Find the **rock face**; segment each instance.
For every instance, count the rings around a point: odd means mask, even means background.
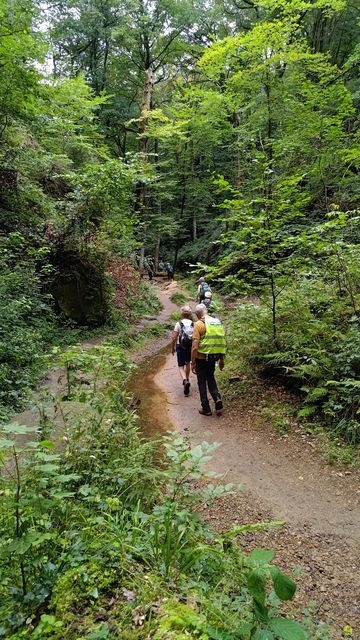
[[[100,264],[92,264],[87,258],[76,253],[58,250],[53,257],[53,262],[55,269],[55,275],[50,289],[59,312],[63,314],[66,318],[73,321],[79,325],[97,326],[102,325],[106,321],[108,310],[104,272]]]

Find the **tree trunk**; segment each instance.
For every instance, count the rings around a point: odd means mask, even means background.
[[[194,209],[193,216],[193,241],[196,241],[197,239],[197,221],[196,212]]]
[[[156,274],[158,272],[159,258],[160,249],[161,241],[161,236],[159,232],[155,249],[154,258],[154,269]]]
[[[139,268],[141,275],[144,269],[145,250],[145,246],[143,245],[140,249]]]
[[[272,328],[273,340],[274,344],[277,344],[277,299],[275,286],[275,282],[273,274],[271,274],[270,282],[271,288],[272,311]]]
[[[154,80],[151,68],[148,68],[145,72],[145,80],[143,97],[140,111],[139,134],[139,151],[144,155],[144,161],[147,162],[148,140],[146,137],[146,132],[148,117],[149,110],[150,112],[153,89],[153,84]],[[138,202],[139,214],[141,218],[146,205],[146,183],[141,183],[140,185]],[[141,250],[140,248],[140,264],[139,262],[140,271],[142,271],[144,267],[145,248],[146,236],[146,228],[144,227]]]
[[[148,68],[145,72],[145,76],[144,91],[140,111],[139,134],[140,135],[139,142],[139,151],[146,155],[148,148],[148,141],[145,135],[147,126],[148,118],[148,114],[151,108],[151,104],[153,91],[154,79],[152,69]]]

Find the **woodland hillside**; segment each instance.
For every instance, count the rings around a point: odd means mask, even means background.
[[[244,346],[255,366],[284,378],[304,395],[304,414],[316,413],[351,443],[358,440],[359,308],[359,9],[355,1],[233,0],[148,2],[143,0],[41,3],[23,0],[12,3],[2,2],[0,118],[1,126],[1,325],[1,396],[4,407],[16,405],[41,369],[43,352],[63,338],[64,323],[93,327],[111,321],[114,298],[114,273],[122,274],[116,262],[145,266],[147,259],[172,261],[176,270],[204,269],[214,285],[235,298],[250,294],[262,297],[261,309],[239,309],[239,323],[251,340]]]
[[[2,611],[0,638],[177,640],[299,640],[331,637],[314,619],[299,623],[280,612],[281,602],[292,599],[296,584],[272,563],[273,553],[265,549],[245,556],[233,542],[242,531],[216,536],[197,517],[194,506],[233,492],[232,486],[204,488],[202,466],[209,461],[211,445],[199,445],[190,451],[184,438],[166,438],[163,445],[164,464],[159,465],[159,450],[143,438],[125,387],[131,372],[128,350],[134,347],[135,321],[158,311],[160,305],[142,277],[159,269],[159,263],[172,262],[176,276],[194,280],[203,274],[226,307],[232,359],[262,378],[294,394],[297,418],[313,424],[356,457],[360,437],[360,6],[355,0],[0,0],[0,383],[1,461],[9,465],[0,478],[4,505],[0,557],[5,569],[0,584]],[[54,451],[51,428],[41,409],[39,429],[10,423],[13,415],[27,404],[34,390],[54,361],[66,371],[66,394],[54,401],[54,415],[61,413],[67,429],[65,451]],[[111,334],[93,353],[68,345]],[[83,403],[83,415],[69,418],[61,402]],[[146,336],[162,334],[164,327],[152,326]]]

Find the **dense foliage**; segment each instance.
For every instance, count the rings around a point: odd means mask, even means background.
[[[358,252],[359,156],[359,10],[351,1],[223,0],[188,2],[154,0],[80,1],[47,4],[45,22],[36,0],[12,4],[2,0],[0,9],[3,27],[0,39],[0,132],[2,145],[0,162],[2,246],[6,247],[2,302],[4,319],[14,312],[17,319],[1,336],[6,361],[1,373],[6,401],[37,371],[26,367],[33,354],[36,367],[47,344],[52,343],[53,314],[81,325],[99,325],[111,319],[115,291],[108,274],[120,273],[114,262],[139,255],[140,268],[149,256],[173,261],[178,269],[196,263],[210,266],[209,275],[232,295],[257,294],[261,299],[257,329],[257,348],[251,354],[264,369],[289,378],[304,395],[308,414],[317,408],[330,424],[352,442],[358,439],[357,355],[349,363],[347,355],[357,346],[359,291]],[[35,322],[25,305],[44,310]],[[26,302],[16,300],[20,288],[26,290]]]

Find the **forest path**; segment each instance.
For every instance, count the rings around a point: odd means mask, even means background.
[[[295,602],[298,609],[313,599],[318,617],[326,622],[334,622],[334,638],[341,638],[341,626],[349,624],[360,633],[360,479],[357,471],[327,465],[316,448],[316,442],[306,436],[300,428],[281,436],[266,420],[259,406],[268,397],[270,406],[273,389],[265,383],[249,393],[249,389],[229,404],[224,400],[226,406],[223,416],[202,417],[197,413],[200,405],[195,375],[191,377],[191,394],[185,398],[175,359],[166,347],[157,355],[152,354],[143,364],[132,388],[140,401],[139,410],[145,432],[151,435],[172,429],[190,437],[194,445],[204,441],[221,443],[209,466],[212,470],[222,474],[228,483],[242,484],[242,490],[239,494],[222,499],[212,508],[204,511],[202,515],[216,530],[223,530],[238,524],[283,518],[287,523],[285,527],[263,533],[247,534],[242,540],[247,550],[257,546],[275,548],[277,563],[289,572],[294,569],[299,587]],[[221,374],[218,370],[217,375],[221,387]]]
[[[204,440],[221,443],[211,463],[211,469],[223,474],[228,482],[243,484],[243,490],[236,495],[220,500],[210,509],[204,509],[202,515],[218,532],[242,523],[284,519],[288,522],[285,527],[266,532],[247,534],[240,541],[248,552],[255,547],[275,548],[277,565],[290,572],[295,568],[296,580],[299,586],[295,601],[296,608],[300,609],[311,600],[316,601],[317,616],[324,620],[334,622],[335,638],[340,640],[342,626],[349,624],[360,633],[360,513],[359,509],[360,493],[359,474],[351,470],[326,465],[314,447],[314,443],[299,430],[284,436],[277,434],[261,413],[259,405],[274,392],[268,385],[245,392],[231,403],[225,401],[226,408],[223,416],[206,418],[198,415],[199,401],[195,375],[191,379],[191,393],[188,399],[184,397],[175,357],[171,356],[169,334],[135,349],[130,356],[140,365],[129,386],[139,401],[138,411],[145,434],[154,435],[168,431],[176,431],[190,437],[195,445]],[[169,298],[179,290],[177,283],[154,282],[154,286],[164,308],[157,317],[146,318],[136,326],[138,330],[157,322],[168,323],[172,312],[179,309]],[[53,368],[44,383],[55,395],[63,384],[63,369]],[[24,424],[35,424],[39,418],[39,410],[34,406],[12,419]],[[82,346],[88,349],[102,339],[87,341]],[[58,424],[58,433],[61,434],[62,426]],[[221,387],[221,372],[217,374]]]

